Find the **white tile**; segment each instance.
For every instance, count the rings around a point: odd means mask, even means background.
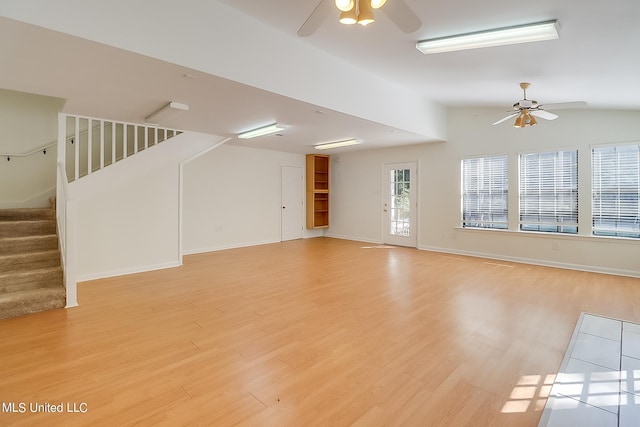
[[[626,393],[623,393],[621,397],[621,402],[619,416],[619,427],[638,427],[640,424],[640,396]]]
[[[621,390],[630,393],[634,393],[640,396],[640,359],[623,356],[622,359],[622,373]]]
[[[623,355],[640,359],[640,334],[635,333],[628,331],[624,331],[622,341],[622,353]]]
[[[551,395],[557,396],[561,395],[574,398],[575,399],[612,412],[617,414],[617,409],[619,402],[620,378],[620,371],[610,369],[590,363],[575,359],[569,359],[567,365],[558,374],[551,391]]]
[[[605,367],[614,370],[619,370],[620,366],[620,342],[584,333],[578,333],[570,357]]]
[[[584,427],[618,427],[618,418],[616,414],[594,407],[567,397],[549,397],[547,405],[550,409],[541,420],[539,427],[573,427],[577,426]]]
[[[640,334],[640,324],[629,322],[623,322],[623,330]]]
[[[621,337],[622,322],[617,320],[607,318],[593,315],[585,314],[583,317],[579,332],[586,333],[609,339],[620,341]]]

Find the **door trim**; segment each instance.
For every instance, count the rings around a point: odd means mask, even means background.
[[[395,162],[383,163],[381,175],[382,179],[381,186],[381,213],[382,217],[381,226],[381,241],[385,244],[418,248],[419,224],[419,161],[408,161],[406,162]],[[414,224],[411,224],[411,241],[402,243],[401,240],[389,241],[389,234],[386,229],[389,225],[389,214],[384,212],[386,199],[390,192],[387,187],[389,179],[386,175],[386,170],[394,168],[398,169],[402,168],[409,169],[414,168],[415,172],[411,178],[411,188],[416,190],[414,192],[415,197],[411,197],[411,202],[413,210],[413,220]]]

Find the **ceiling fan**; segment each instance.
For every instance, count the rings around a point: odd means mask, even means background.
[[[422,24],[421,20],[403,0],[321,0],[298,31],[297,35],[301,37],[307,37],[314,33],[324,21],[326,17],[334,13],[339,16],[340,22],[344,24],[352,24],[357,23],[364,25],[374,22],[374,16],[373,11],[378,9],[384,13],[400,30],[406,33],[411,33],[419,29]]]
[[[524,82],[519,84],[524,94],[523,99],[513,104],[513,112],[507,116],[492,124],[496,125],[517,116],[513,127],[522,128],[528,125],[531,126],[537,124],[536,117],[548,120],[554,120],[559,116],[546,110],[550,109],[554,110],[561,109],[576,108],[586,106],[586,102],[582,101],[549,104],[541,105],[537,101],[527,99],[526,95],[526,91],[532,84]],[[542,108],[544,105],[545,109]]]

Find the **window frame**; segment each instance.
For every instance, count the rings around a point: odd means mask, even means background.
[[[460,176],[461,180],[460,189],[461,193],[460,206],[460,224],[462,228],[469,229],[509,230],[509,155],[504,153],[500,154],[493,154],[464,157],[460,159]],[[475,195],[477,198],[476,204],[489,202],[489,210],[485,209],[467,210],[467,195],[475,193],[466,191],[466,171],[465,162],[476,160],[487,160],[489,159],[501,159],[504,163],[504,167],[501,174],[492,174],[487,177],[483,177],[481,183],[489,183],[488,191],[482,192],[476,191]],[[502,188],[495,188],[491,186],[492,180],[503,178],[503,183]],[[492,205],[496,196],[502,208],[494,209]],[[494,215],[503,216],[505,219],[497,220],[493,219]],[[483,215],[489,215],[491,219],[487,220],[481,219]],[[479,188],[479,183],[476,179],[476,184]],[[475,220],[472,216],[476,216]]]
[[[594,145],[590,146],[591,160],[591,192],[590,196],[591,208],[591,236],[598,238],[614,238],[640,240],[640,141],[613,143]],[[602,184],[603,176],[600,172],[602,168],[602,159],[599,166],[596,165],[596,150],[603,150],[610,149],[617,150],[626,147],[635,147],[637,152],[635,164],[636,183],[629,186],[629,190],[625,193],[629,195],[627,205],[622,208],[627,211],[624,215],[619,212],[617,216],[607,215],[603,208]],[[620,171],[618,167],[611,169],[617,181],[618,190],[606,192],[611,196],[610,201],[616,202],[620,211]],[[617,222],[613,227],[607,227],[601,224],[606,221]],[[620,222],[627,222],[631,224],[628,230],[620,226]],[[635,203],[635,218],[633,215],[634,205]],[[632,180],[634,173],[632,170]]]
[[[524,232],[547,233],[566,235],[579,235],[579,183],[580,179],[579,170],[579,156],[580,150],[576,147],[555,149],[545,149],[518,153],[517,159],[518,165],[518,231]],[[534,168],[536,163],[539,174],[537,180],[529,182],[526,177],[526,173],[530,170],[525,162],[527,156],[537,156],[537,160],[532,161]],[[563,167],[558,168],[558,156],[567,153],[574,157],[569,159],[571,168],[566,173]],[[552,169],[541,171],[541,164],[545,155],[552,155],[554,163]],[[538,222],[524,217],[538,217]],[[547,176],[546,180],[541,181],[539,175]],[[549,221],[542,221],[544,217],[553,219]],[[568,218],[568,222],[564,222],[563,218]]]

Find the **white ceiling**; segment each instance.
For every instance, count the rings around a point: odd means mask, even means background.
[[[380,11],[376,12],[376,22],[367,27],[342,25],[337,20],[337,13],[325,21],[318,31],[303,41],[420,92],[437,102],[447,106],[509,106],[522,96],[517,83],[525,81],[534,83],[529,94],[537,100],[552,103],[583,100],[595,108],[640,109],[640,2],[636,0],[540,0],[532,1],[494,0],[481,2],[476,0],[404,0],[422,21],[422,27],[414,33],[404,34]],[[560,22],[560,40],[456,52],[435,55],[423,55],[414,47],[417,40],[556,19]],[[225,3],[293,36],[320,0],[220,0]]]
[[[422,20],[422,27],[413,34],[404,34],[379,10],[376,22],[367,27],[340,25],[336,16],[330,16],[312,36],[301,39],[295,34],[319,0],[219,0],[246,15],[249,21],[257,20],[317,52],[321,51],[445,106],[508,107],[522,97],[518,82],[527,81],[534,83],[527,95],[543,104],[583,100],[592,108],[621,109],[640,109],[640,53],[639,2],[635,0],[538,0],[534,2],[458,0],[454,1],[404,0]],[[187,103],[191,109],[165,125],[230,137],[256,123],[273,119],[290,126],[282,135],[231,143],[302,153],[312,152],[314,143],[356,136],[367,143],[344,150],[353,150],[423,142],[433,140],[423,135],[310,103],[253,87],[207,73],[6,18],[0,18],[1,88],[59,97],[67,100],[65,112],[139,122],[148,114],[170,100]],[[560,40],[424,56],[415,49],[415,42],[420,39],[539,21],[559,19]]]

